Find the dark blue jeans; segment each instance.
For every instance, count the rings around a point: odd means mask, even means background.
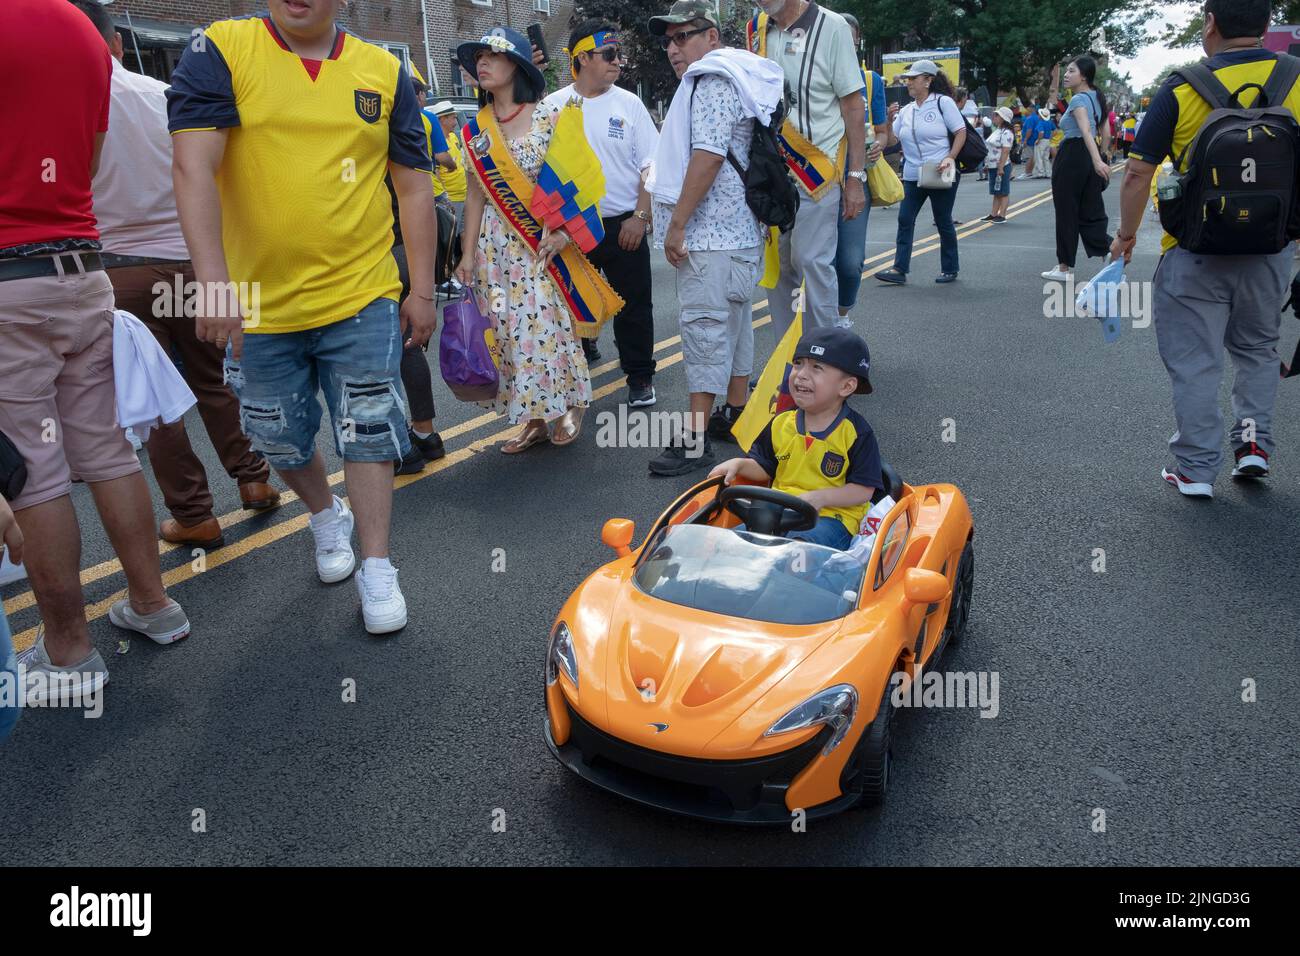
[[[952,186],[945,190],[921,189],[915,181],[903,181],[905,195],[899,208],[896,250],[894,268],[904,274],[908,273],[912,251],[915,221],[924,203],[929,199],[940,238],[941,272],[956,274],[959,270],[958,246],[955,226],[952,219],[952,212],[961,177],[959,173]]]

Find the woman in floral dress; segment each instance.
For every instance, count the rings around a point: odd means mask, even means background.
[[[482,404],[524,427],[500,449],[513,455],[545,440],[564,446],[576,440],[592,393],[587,363],[568,310],[544,266],[570,241],[565,232],[544,232],[537,255],[517,237],[484,193],[477,176],[468,176],[474,186],[467,191],[461,260],[455,274],[463,284],[474,284],[495,321],[496,339],[500,349],[499,390],[495,401]],[[545,86],[539,70],[518,51],[530,49],[522,36],[507,28],[495,28],[485,41],[502,38],[510,43],[462,43],[457,58],[480,82],[480,102],[492,109],[514,161],[533,183],[545,157],[558,112],[538,103]]]

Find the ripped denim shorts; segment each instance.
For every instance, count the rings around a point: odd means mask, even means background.
[[[406,403],[400,380],[402,344],[397,302],[381,297],[352,317],[325,326],[298,332],[245,334],[240,362],[235,362],[228,347],[225,363],[226,380],[240,400],[241,427],[256,449],[276,468],[292,470],[305,467],[313,457],[322,413],[316,390],[322,391],[331,417],[336,451],[346,461],[373,462],[398,460],[409,451]]]

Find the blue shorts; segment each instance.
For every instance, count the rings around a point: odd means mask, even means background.
[[[997,172],[996,168],[986,168],[986,173],[988,174],[989,194],[993,196],[1009,196],[1010,189],[1012,165],[1009,163],[1003,168],[1001,187],[995,190],[995,184],[997,181]]]
[[[226,379],[240,401],[241,428],[273,467],[291,470],[305,467],[313,459],[322,412],[316,391],[322,391],[331,417],[336,451],[345,461],[370,462],[400,460],[411,449],[406,424],[406,404],[400,377],[402,342],[397,302],[384,298],[373,301],[353,317],[318,328],[298,332],[245,334],[240,362],[234,362],[228,347],[225,365]]]

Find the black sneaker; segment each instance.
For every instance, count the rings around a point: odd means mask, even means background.
[[[582,339],[582,347],[588,363],[599,362],[602,357],[595,340],[591,339]]]
[[[708,422],[707,432],[710,438],[732,444],[738,444],[731,430],[744,408],[728,404],[724,404],[713,411]]]
[[[935,282],[941,284],[951,283],[957,279],[957,273],[942,273],[936,277]]]
[[[408,435],[411,445],[409,452],[401,461],[394,461],[395,475],[415,474],[421,472],[426,462],[433,462],[446,456],[445,447],[439,434],[435,431],[427,438],[421,438],[408,430]]]
[[[877,273],[874,275],[880,281],[892,284],[905,284],[907,280],[907,276],[896,269],[891,268]]]
[[[715,464],[715,454],[706,432],[703,436],[693,436],[689,449],[680,436],[671,444],[664,448],[658,456],[650,460],[649,469],[651,473],[660,476],[677,476],[701,469],[710,468]],[[702,451],[698,442],[703,439]]]
[[[998,217],[996,217],[991,214],[976,221],[981,222],[991,222],[996,221]]]
[[[989,221],[995,223],[999,223],[999,224],[1007,222],[1007,217],[1003,216],[997,216],[995,217],[991,217]]]
[[[627,404],[630,408],[654,406],[657,400],[655,391],[652,384],[648,381],[644,382],[628,383],[629,395]]]

